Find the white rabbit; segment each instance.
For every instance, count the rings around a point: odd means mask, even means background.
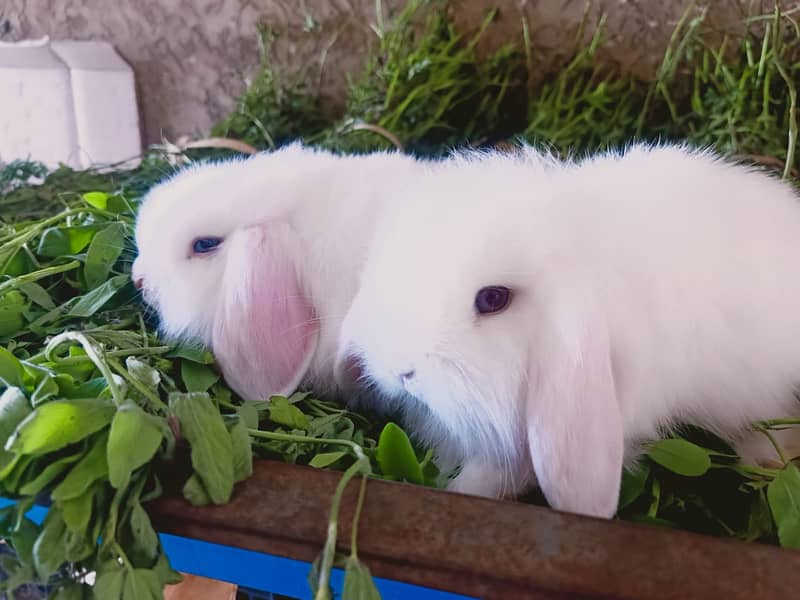
[[[149,192],[140,209],[136,226],[138,253],[131,276],[143,290],[144,298],[160,313],[162,330],[170,337],[199,340],[213,349],[228,383],[243,397],[252,399],[291,393],[302,382],[322,392],[331,388],[339,326],[357,287],[357,279],[376,217],[388,196],[387,189],[405,186],[421,163],[395,152],[345,157],[296,145],[244,159],[202,164],[187,168]]]
[[[423,405],[414,425],[423,438],[465,458],[465,467],[450,485],[455,490],[489,496],[515,495],[537,480],[550,504],[560,510],[611,518],[617,507],[622,467],[635,461],[643,442],[657,438],[682,421],[702,426],[735,443],[755,435],[747,427],[756,421],[800,414],[794,391],[800,376],[800,203],[790,186],[755,170],[727,163],[709,153],[678,147],[632,147],[626,152],[561,164],[530,149],[516,156],[468,153],[427,169],[426,175],[397,192],[403,196],[381,217],[356,296],[342,325],[336,377],[348,385],[346,363],[360,362],[364,380],[385,395],[402,398],[412,416]]]

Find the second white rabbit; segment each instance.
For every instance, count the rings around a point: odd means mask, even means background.
[[[694,423],[758,453],[748,428],[754,421],[800,414],[794,391],[800,378],[800,204],[791,186],[758,171],[724,162],[711,154],[678,147],[639,147],[574,163],[560,163],[529,150],[518,155],[468,154],[428,167],[426,175],[395,191],[399,198],[381,218],[354,301],[342,326],[337,377],[346,385],[353,361],[361,363],[362,382],[388,397],[400,398],[418,435],[466,461],[452,489],[491,496],[518,494],[536,478],[552,507],[600,517],[612,517],[617,506],[622,466],[636,459],[641,442],[662,436],[678,423]]]

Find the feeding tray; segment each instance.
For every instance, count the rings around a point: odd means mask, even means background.
[[[620,521],[605,521],[514,502],[489,500],[406,484],[369,479],[358,534],[358,554],[376,576],[485,599],[574,599],[583,598],[677,600],[761,600],[796,597],[800,588],[800,552],[769,546]],[[314,561],[324,545],[330,502],[341,473],[263,460],[255,461],[253,477],[238,485],[229,505],[196,508],[177,496],[161,498],[149,507],[155,526],[162,532],[304,561]],[[339,523],[339,548],[349,548],[350,528],[359,486],[352,481],[343,498]]]

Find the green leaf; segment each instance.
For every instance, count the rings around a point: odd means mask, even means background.
[[[59,388],[53,376],[48,373],[44,375],[37,385],[36,388],[31,396],[31,404],[35,407],[45,402],[51,398],[59,394]]]
[[[37,573],[44,578],[48,577],[56,572],[61,565],[65,562],[63,546],[66,527],[60,512],[56,507],[51,507],[45,518],[42,529],[33,546],[33,559]]]
[[[232,445],[234,469],[234,481],[239,482],[249,477],[253,472],[253,457],[251,439],[247,431],[247,427],[243,421],[239,419],[230,430]]]
[[[27,399],[20,389],[16,387],[7,387],[0,397],[0,441],[9,439],[18,426],[32,411],[29,403]],[[0,448],[0,472],[15,459],[15,454]],[[0,363],[3,359],[2,352],[0,352]],[[0,347],[0,351],[4,350]]]
[[[234,480],[234,468],[232,442],[220,413],[206,393],[194,393],[186,394],[174,393],[169,395],[169,405],[180,421],[182,434],[191,446],[191,459],[193,468],[204,485],[212,501],[217,504],[222,504],[228,501],[232,493]]]
[[[0,297],[0,337],[11,336],[22,330],[25,324],[25,314],[28,309],[28,304],[24,296],[16,290],[13,290]]]
[[[96,225],[88,226],[62,227],[52,227],[45,230],[42,235],[36,253],[40,256],[50,258],[57,258],[67,255],[71,255],[79,253],[88,245],[98,229]]]
[[[121,289],[130,281],[129,275],[118,275],[109,279],[104,283],[81,297],[72,307],[66,316],[87,318],[93,315],[101,308]]]
[[[31,301],[45,309],[49,310],[55,308],[55,304],[47,291],[42,286],[35,282],[25,282],[17,284],[17,288],[31,300]]]
[[[80,497],[94,482],[106,477],[108,473],[108,466],[106,458],[106,450],[108,438],[108,432],[103,432],[96,440],[89,451],[70,471],[61,483],[52,491],[51,496],[53,500],[62,501]]]
[[[68,562],[78,562],[83,560],[90,556],[96,547],[96,540],[90,543],[88,536],[88,532],[77,532],[67,529],[62,545],[63,558]]]
[[[316,468],[324,468],[333,464],[343,457],[348,455],[348,453],[343,451],[339,451],[335,452],[330,452],[317,454],[309,461],[309,465]]]
[[[153,571],[158,575],[160,581],[167,585],[176,584],[182,582],[182,576],[171,568],[170,564],[165,554],[159,553],[157,561],[153,567]]]
[[[127,572],[123,587],[122,600],[161,600],[162,596],[162,586],[156,573],[148,569],[136,569]]]
[[[171,351],[165,355],[169,358],[181,358],[201,364],[212,364],[214,360],[213,354],[202,346],[192,342],[187,342],[178,343]]]
[[[344,585],[343,587],[342,598],[349,600],[381,600],[381,596],[377,589],[367,566],[360,562],[357,557],[350,555],[346,561]]]
[[[150,561],[155,559],[158,551],[159,543],[159,539],[157,534],[152,526],[150,518],[142,506],[139,501],[133,501],[131,505],[130,525],[133,536],[133,543],[134,549],[140,552]]]
[[[205,392],[215,383],[219,380],[219,374],[213,371],[207,366],[189,361],[181,361],[181,376],[188,392]]]
[[[85,202],[91,206],[100,210],[106,210],[108,203],[109,194],[98,191],[84,193],[82,196]]]
[[[20,361],[4,348],[0,346],[0,383],[6,386],[22,387],[23,374],[24,372]]]
[[[188,478],[182,490],[182,493],[185,499],[195,506],[205,506],[211,503],[211,499],[203,484],[195,472]]]
[[[308,419],[297,407],[290,403],[288,399],[282,396],[273,396],[270,400],[269,409],[269,419],[275,423],[294,429],[308,430],[310,426]]]
[[[245,401],[237,408],[237,412],[240,418],[245,424],[247,428],[258,429],[259,423],[259,413],[257,407],[257,401]]]
[[[39,455],[54,451],[81,440],[109,424],[115,412],[114,405],[99,399],[76,399],[74,400],[60,400],[49,402],[38,407],[22,421],[6,444],[6,449],[15,453]]]
[[[150,461],[158,449],[163,438],[163,432],[153,417],[145,413],[139,406],[132,402],[126,402],[116,413],[112,422],[107,451],[107,459],[109,467],[109,479],[112,486],[117,489],[124,489],[128,484],[133,471]]]
[[[24,517],[21,521],[18,529],[12,533],[11,540],[14,548],[21,563],[27,566],[33,566],[34,562],[33,557],[33,546],[40,533],[41,529],[36,523],[26,517]]]
[[[107,381],[102,377],[98,377],[87,381],[78,386],[72,393],[74,398],[80,398],[95,397],[101,395],[108,386]]]
[[[125,243],[124,234],[125,230],[122,223],[112,223],[95,234],[89,246],[84,267],[84,275],[88,289],[93,289],[106,281],[110,272],[123,250]]]
[[[27,482],[20,487],[19,493],[23,495],[37,495],[50,483],[62,473],[66,470],[68,466],[74,463],[81,458],[81,453],[60,458],[52,462],[37,474],[35,478]]]
[[[755,495],[750,507],[747,528],[742,538],[747,541],[755,541],[771,533],[775,530],[775,526],[767,498],[765,489],[759,489]]]
[[[413,448],[407,435],[399,426],[390,422],[384,428],[380,436],[377,449],[377,460],[383,474],[417,484],[423,484],[423,476],[422,469],[417,459]]]
[[[123,588],[126,572],[123,568],[115,559],[111,559],[102,565],[98,571],[93,591],[96,600],[116,600],[122,598]]]
[[[767,487],[767,495],[769,503],[778,531],[778,535],[781,546],[800,550],[800,471],[794,464],[790,463],[778,473],[775,478]]]
[[[626,469],[623,470],[618,508],[620,510],[628,506],[640,496],[644,490],[650,471],[649,463],[643,461],[634,468],[633,472]]]
[[[64,584],[56,590],[55,594],[48,596],[48,600],[83,600],[90,593],[92,588],[90,586],[73,582],[64,583]]]
[[[126,359],[126,367],[129,372],[134,378],[147,387],[153,390],[157,388],[161,381],[161,376],[159,372],[146,363],[132,356]]]
[[[7,275],[13,277],[21,275],[19,261],[24,260],[21,252],[19,252],[20,247],[20,243],[9,243],[0,245],[0,276]]]
[[[62,501],[61,506],[64,522],[68,529],[75,533],[84,534],[87,530],[92,513],[93,502],[95,493],[95,487],[90,487],[88,490],[78,497]]]
[[[705,474],[711,466],[711,462],[708,451],[686,440],[678,438],[671,438],[657,441],[650,446],[647,453],[652,460],[671,471],[680,475],[694,477]]]

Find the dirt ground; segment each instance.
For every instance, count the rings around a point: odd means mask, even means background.
[[[278,67],[294,69],[307,65],[315,66],[322,95],[334,110],[341,102],[347,83],[347,74],[359,70],[366,46],[375,35],[368,25],[375,22],[376,0],[1,0],[0,5],[0,40],[14,40],[49,35],[54,39],[102,39],[111,42],[135,69],[146,143],[157,143],[164,135],[173,140],[180,135],[200,136],[229,111],[258,65],[259,54],[256,24],[263,21],[282,34],[275,46]],[[454,18],[464,32],[476,28],[491,7],[499,8],[498,17],[488,31],[484,48],[495,46],[520,35],[524,19],[530,28],[537,64],[553,66],[569,53],[586,6],[585,0],[464,0],[451,2]],[[653,73],[674,26],[691,0],[594,0],[592,14],[607,13],[607,48],[603,58],[647,77]],[[725,27],[741,21],[744,16],[771,9],[773,2],[758,0],[707,0],[696,5],[707,10],[709,22]],[[384,12],[404,5],[406,0],[383,0]],[[800,0],[783,0],[783,10],[800,10]]]

